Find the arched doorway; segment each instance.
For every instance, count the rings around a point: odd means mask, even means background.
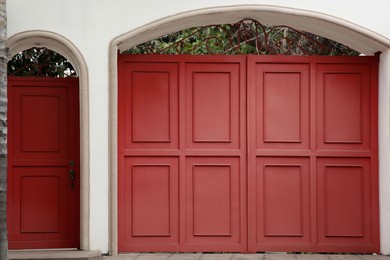
[[[116,50],[123,51],[138,44],[173,31],[177,31],[181,29],[199,25],[227,23],[249,17],[264,21],[265,20],[272,24],[284,24],[291,25],[297,28],[316,33],[337,40],[350,46],[364,53],[372,54],[380,50],[386,50],[388,44],[386,40],[359,27],[336,18],[308,11],[271,6],[232,6],[226,7],[214,8],[192,11],[172,16],[144,26],[114,39],[111,46],[111,123],[111,147],[112,151],[111,166],[112,172],[111,193],[111,218],[112,242],[111,249],[114,254],[117,252],[117,218],[112,216],[117,216],[117,193],[114,192],[118,190],[117,171],[117,110],[117,69]],[[387,85],[385,85],[380,91],[387,93]],[[388,114],[388,110],[384,109],[383,113]],[[382,154],[383,157],[384,161],[386,157]],[[382,131],[382,135],[387,133]]]
[[[16,106],[9,109],[19,115],[15,117],[15,113],[10,115],[13,126],[28,135],[24,138],[14,138],[9,140],[10,146],[11,159],[20,156],[26,151],[27,156],[25,160],[37,164],[25,168],[15,165],[18,171],[23,171],[22,177],[14,183],[17,191],[12,195],[20,202],[24,196],[27,207],[23,208],[20,204],[10,206],[17,208],[10,213],[19,215],[19,219],[24,219],[15,225],[10,223],[19,230],[13,230],[14,239],[24,240],[28,243],[15,243],[10,239],[10,248],[39,248],[76,247],[85,250],[89,250],[88,235],[88,159],[88,101],[87,72],[85,63],[80,53],[74,45],[66,39],[54,33],[41,31],[29,31],[12,36],[7,43],[9,47],[11,56],[33,47],[43,47],[54,51],[64,56],[73,66],[79,77],[78,79],[55,79],[51,80],[35,79],[26,80],[20,79],[10,79],[11,85],[16,87],[11,91],[10,103]],[[39,197],[49,206],[44,208],[52,212],[41,212],[47,221],[43,222],[36,217],[30,218],[39,204]],[[39,165],[38,161],[42,161],[37,154],[46,154],[53,157],[48,166]],[[35,139],[28,130],[29,127],[35,130],[43,138],[43,142]],[[64,180],[64,176],[68,176],[71,172],[78,175],[79,182],[75,184],[76,177]],[[43,120],[35,122],[23,122],[31,116],[36,116]],[[32,147],[26,148],[19,142],[30,139]],[[74,215],[73,221],[63,220],[70,214]],[[56,167],[62,171],[59,175],[53,174]],[[68,187],[59,185],[60,181],[66,181]],[[43,118],[50,119],[49,124],[45,126]],[[59,219],[52,221],[46,218],[50,216]],[[52,110],[46,109],[47,105],[52,106]],[[52,134],[57,129],[58,136]],[[47,143],[51,135],[52,143]],[[42,188],[50,187],[47,192]],[[33,150],[44,150],[39,153]],[[49,241],[53,238],[58,242]],[[59,158],[60,153],[65,158]],[[45,132],[49,135],[44,135],[41,131]],[[36,113],[44,115],[39,117]],[[20,93],[26,90],[28,93]],[[72,157],[77,157],[73,161]],[[36,235],[40,232],[44,234]],[[56,236],[56,232],[61,234]],[[25,188],[25,192],[21,191]]]
[[[376,126],[372,127],[369,122],[376,122],[377,91],[376,70],[377,59],[373,57],[351,59],[310,57],[304,58],[284,57],[248,57],[248,62],[241,58],[205,57],[128,57],[120,56],[119,63],[119,180],[119,211],[121,250],[129,250],[134,244],[135,250],[234,251],[245,250],[247,233],[245,220],[232,225],[232,219],[247,219],[246,213],[248,209],[249,251],[348,251],[373,252],[379,250],[377,227],[378,216],[377,181],[377,155]],[[332,119],[327,118],[334,98],[325,97],[329,91],[336,97],[338,91],[343,91],[345,85],[349,91],[337,106],[345,107],[340,110],[350,111],[349,98],[355,99],[360,104],[353,114],[360,120],[354,122],[362,135],[357,139],[351,136],[355,130],[339,135],[342,130]],[[348,208],[354,200],[333,204],[336,199],[330,194],[345,189],[354,177],[359,201],[371,201],[364,206],[360,204],[349,212],[366,212],[370,217],[352,228],[346,224],[354,215],[345,216],[337,215],[344,207]],[[144,96],[146,92],[153,94],[152,90],[141,90],[159,85],[159,80],[154,80],[153,73],[169,75],[162,88],[155,91],[168,98],[162,103],[169,107],[163,124],[163,107],[156,109],[159,115],[152,133],[146,130],[154,119],[148,120],[158,102],[146,103],[137,101],[137,94],[145,102],[153,95]],[[139,191],[137,181],[143,187],[149,178],[164,178],[157,182],[169,186],[156,197],[170,209],[156,213],[149,220],[144,214],[149,211],[140,198],[145,197],[147,202],[159,188],[155,185],[151,192]],[[283,92],[287,93],[286,100],[295,95],[297,107],[296,116],[288,116],[275,112],[275,104],[266,105],[269,99],[280,100]],[[202,196],[206,193],[215,198],[222,194],[195,192],[206,188],[213,174],[218,175],[214,183],[223,183],[226,201],[213,201]],[[228,74],[227,93],[217,93],[218,99],[204,103],[200,102],[214,91],[203,89],[202,85],[218,86],[221,74]],[[350,159],[355,155],[342,155],[341,150],[353,150],[360,145],[347,145],[360,143],[363,154],[367,144],[373,152],[372,163],[363,159],[359,162]],[[280,206],[271,197],[282,196],[272,192],[282,183],[287,187],[289,181],[297,183],[294,196],[285,194]],[[219,102],[224,96],[227,106],[225,122],[217,112],[212,119],[204,121],[198,115],[212,114],[220,109]],[[276,113],[281,120],[288,122],[296,118],[295,138],[285,133],[290,126],[270,117]],[[285,207],[296,213],[296,226],[289,226],[283,216],[278,220],[278,214],[286,215]],[[216,208],[220,208],[221,203],[226,206],[224,213],[229,220],[202,213]],[[326,183],[336,181],[327,175],[334,170],[342,183],[335,191]],[[248,159],[239,153],[245,135],[248,139]],[[295,94],[284,88],[285,85],[292,85],[294,74],[299,75]],[[359,73],[360,83],[349,85],[347,77]],[[358,68],[365,58],[368,65],[366,73]],[[158,225],[160,213],[168,217],[164,225]],[[184,189],[178,206],[173,198]],[[249,203],[239,200],[247,196],[240,189],[248,190]],[[160,247],[157,237],[167,241],[167,247]],[[155,152],[165,143],[167,154]],[[295,173],[297,180],[282,181],[284,173],[288,180]],[[301,154],[306,148],[312,151],[311,156]],[[366,237],[353,248],[357,241],[354,237]],[[240,108],[232,108],[241,102],[247,104]],[[124,237],[130,241],[129,247],[124,246]],[[247,95],[248,104],[238,98]],[[236,154],[227,151],[233,147],[238,149]],[[157,124],[161,129],[166,128],[166,133],[158,132]],[[285,202],[296,196],[296,203]],[[333,82],[331,74],[337,75],[337,82]],[[363,191],[371,190],[363,200]],[[131,208],[123,209],[125,200]],[[242,117],[248,117],[248,123],[242,122]],[[130,218],[130,223],[125,223],[124,216]],[[174,153],[176,146],[180,152],[180,156]],[[213,162],[209,161],[212,156],[219,157]],[[370,226],[371,231],[359,229]],[[333,84],[340,86],[340,90],[333,88]],[[147,160],[154,156],[154,164]],[[238,212],[229,212],[233,206]],[[237,169],[245,173],[236,175]],[[272,92],[280,86],[283,90]],[[144,118],[141,111],[148,111]],[[295,110],[285,107],[286,112]],[[124,163],[122,156],[129,157]],[[349,176],[349,171],[358,173]],[[326,204],[325,209],[317,205]],[[307,216],[307,221],[303,221],[303,215]],[[363,182],[369,185],[361,188]],[[238,99],[230,103],[234,96]],[[198,205],[210,203],[204,207]]]

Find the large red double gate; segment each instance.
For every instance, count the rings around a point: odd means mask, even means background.
[[[119,55],[118,122],[118,151],[119,251],[252,251],[379,252],[378,212],[377,141],[377,57],[218,56],[187,56]]]

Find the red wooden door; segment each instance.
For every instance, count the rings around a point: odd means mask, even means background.
[[[245,57],[236,57],[201,57],[193,58],[185,63],[185,97],[183,107],[185,112],[181,114],[181,119],[185,124],[185,129],[181,132],[185,140],[182,149],[186,155],[183,161],[185,165],[181,173],[186,183],[185,189],[180,195],[184,198],[185,218],[181,221],[185,222],[184,230],[185,238],[183,248],[188,251],[241,251],[246,249],[246,202],[246,134],[245,129],[246,119],[244,106],[246,94],[245,75]]]
[[[249,147],[248,164],[248,213],[249,251],[256,251],[366,252],[379,252],[378,213],[377,145],[377,59],[372,57],[272,57],[250,56],[248,64],[248,143]]]
[[[8,203],[7,214],[10,249],[57,248],[79,248],[78,236],[79,232],[79,177],[78,140],[79,136],[78,115],[78,79],[28,78],[17,78],[9,77],[8,82]],[[71,171],[75,173],[74,181],[70,177]]]
[[[159,57],[158,63],[144,62],[145,55],[138,61],[128,60],[129,56],[119,56],[119,155],[121,159],[119,163],[119,246],[120,252],[133,251],[241,251],[246,250],[246,164],[245,99],[246,95],[245,78],[245,57],[216,58],[196,57],[185,63],[185,57],[178,57],[172,63],[172,57]]]
[[[249,97],[248,101],[249,115],[249,155],[248,159],[249,169],[248,175],[249,203],[249,245],[250,251],[303,251],[311,251],[311,226],[310,148],[310,64],[304,63],[282,63],[281,57],[271,60],[265,61],[256,57],[249,57]]]
[[[378,224],[376,75],[377,61],[376,57],[346,57],[216,56],[159,56],[119,55],[118,119],[119,187],[119,251],[301,251],[324,252],[377,252],[379,248]]]

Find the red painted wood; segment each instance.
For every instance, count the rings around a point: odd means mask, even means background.
[[[322,150],[370,150],[371,145],[370,141],[371,131],[370,126],[371,110],[370,97],[374,94],[370,88],[370,66],[367,64],[354,64],[354,67],[349,64],[319,64],[317,67],[317,102],[318,106],[317,115],[317,121],[318,133],[317,138],[318,148]]]
[[[307,149],[309,144],[309,68],[308,64],[267,64],[257,63],[253,65],[255,81],[249,87],[254,88],[255,108],[258,112],[254,115],[256,119],[257,150],[268,149]]]
[[[118,55],[119,82],[118,89],[119,247],[119,252],[140,251],[236,251],[241,252],[272,251],[350,252],[379,252],[377,161],[377,59],[373,57],[323,57],[255,56]]]
[[[126,151],[135,151],[137,156],[126,156],[118,168],[125,173],[118,176],[119,189],[122,196],[118,197],[119,211],[119,248],[126,246],[126,251],[148,251],[151,244],[155,251],[174,250],[179,243],[179,229],[178,225],[179,213],[178,195],[179,189],[179,164],[177,156],[165,157],[165,151],[169,150],[175,154],[179,145],[179,137],[178,132],[179,128],[178,111],[179,104],[178,81],[178,65],[174,63],[161,63],[157,64],[143,63],[127,63],[117,68],[121,71],[125,69],[127,73],[123,75],[118,101],[123,109],[118,111],[121,126],[118,130],[118,135],[122,136],[125,141],[117,144],[122,154]]]
[[[119,240],[119,248],[120,252],[133,251],[244,251],[246,247],[246,226],[245,211],[246,183],[245,100],[246,93],[244,73],[245,57],[231,57],[228,62],[225,57],[220,57],[220,63],[211,63],[217,58],[198,57],[185,64],[182,56],[177,56],[178,60],[174,60],[161,56],[156,63],[129,60],[129,56],[119,56],[119,87],[118,91],[119,141],[119,167],[118,186]],[[221,157],[222,150],[226,157]]]
[[[9,239],[9,249],[56,248],[77,248],[79,244],[78,236],[79,216],[79,174],[76,175],[74,191],[70,189],[69,168],[69,161],[74,159],[75,163],[74,169],[79,173],[78,154],[78,79],[15,78],[11,77],[8,80],[8,203],[7,212]]]
[[[171,245],[178,244],[179,237],[178,220],[178,213],[179,207],[177,199],[179,190],[178,179],[178,162],[177,158],[167,157],[149,158],[151,157],[128,157],[125,162],[125,173],[123,181],[123,186],[128,188],[124,192],[124,204],[123,219],[121,219],[122,228],[119,230],[120,234],[134,249],[136,244],[140,248],[145,248],[152,244],[158,250],[164,245]],[[122,221],[126,218],[126,222]]]
[[[318,239],[318,246],[327,251],[344,249],[352,252],[359,251],[368,252],[379,251],[379,246],[377,226],[377,189],[377,105],[376,79],[372,72],[377,68],[368,64],[318,64],[317,69],[317,126],[318,131],[317,140],[318,150],[325,150],[329,152],[348,151],[350,158],[317,158],[317,179]],[[372,155],[364,158],[354,158],[353,151],[370,151]]]
[[[123,79],[128,88],[123,89],[123,94],[126,99],[124,103],[124,108],[128,113],[125,114],[124,126],[125,136],[125,149],[171,149],[178,148],[178,72],[177,64],[172,63],[154,64],[140,64],[126,64],[125,68],[128,73],[124,75]]]
[[[223,250],[232,251],[242,250],[243,248],[240,243],[241,228],[240,217],[240,209],[243,207],[240,202],[242,190],[240,188],[240,175],[239,158],[223,157],[218,158],[212,157],[194,157],[186,159],[186,206],[186,240],[187,246],[193,250],[214,250],[219,251]]]
[[[377,89],[376,74],[377,62],[375,58],[329,57],[268,57],[250,56],[248,63],[248,143],[249,147],[248,166],[248,213],[249,251],[304,251],[327,252],[379,252],[378,227],[377,197],[378,189],[372,183],[377,183],[377,99]],[[325,168],[328,163],[337,166]]]
[[[257,168],[255,179],[257,180],[252,187],[256,190],[255,205],[256,209],[255,220],[252,224],[256,226],[256,232],[253,238],[255,243],[254,248],[271,246],[277,244],[284,244],[290,247],[310,243],[310,232],[311,228],[310,221],[310,204],[309,165],[308,158],[270,157],[258,157],[256,162]]]
[[[240,122],[240,63],[234,63],[227,64],[223,63],[207,63],[186,63],[186,101],[185,99],[186,113],[185,117],[186,123],[186,147],[190,149],[240,149],[240,124],[235,122]]]
[[[185,129],[181,132],[185,137],[186,143],[182,148],[185,155],[184,162],[186,167],[181,174],[185,174],[186,186],[181,196],[184,196],[185,220],[185,240],[183,248],[188,251],[241,251],[246,249],[245,205],[244,200],[246,196],[245,177],[246,170],[245,113],[245,100],[246,90],[244,78],[245,65],[243,57],[200,57],[185,61],[185,101],[183,105],[185,109],[181,119],[185,124]],[[225,156],[221,156],[221,150],[225,151]],[[194,153],[190,154],[191,149]]]

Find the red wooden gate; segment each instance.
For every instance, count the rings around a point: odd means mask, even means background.
[[[20,78],[8,77],[8,198],[7,217],[9,245],[9,249],[54,248],[79,248],[78,234],[79,218],[79,197],[78,128],[78,79],[71,78],[65,79],[41,78]],[[72,182],[70,175],[72,171],[76,174]]]
[[[118,123],[119,185],[119,251],[275,251],[356,252],[379,252],[377,157],[377,57],[213,56],[165,56],[119,55]]]

